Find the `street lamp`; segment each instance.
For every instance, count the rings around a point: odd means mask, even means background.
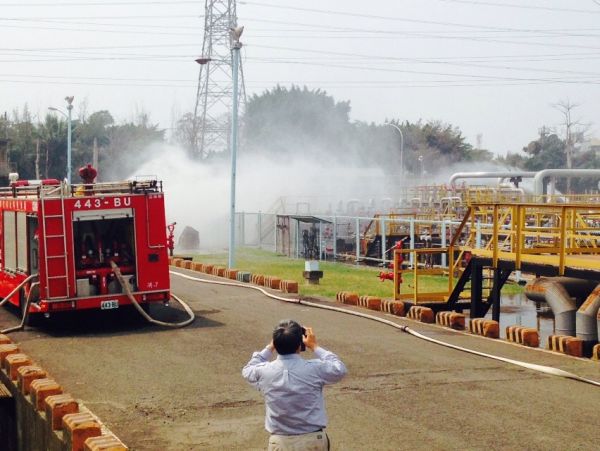
[[[392,123],[388,122],[384,122],[386,123],[384,124],[395,128],[399,133],[401,138],[400,155],[400,173],[402,177],[404,174],[404,161],[403,157],[404,151],[404,139],[402,130],[396,125]]]
[[[233,89],[231,131],[231,177],[230,200],[229,246],[228,265],[230,269],[234,267],[235,261],[235,204],[236,172],[236,162],[238,131],[238,79],[239,55],[242,43],[239,41],[245,27],[240,27],[230,28],[232,59],[232,67]]]
[[[67,181],[70,186],[71,182],[71,165],[72,143],[72,113],[74,96],[68,96],[64,98],[67,103],[67,108],[68,114],[65,114],[62,110],[52,107],[48,107],[49,110],[58,112],[64,116],[67,120],[68,129],[67,144],[67,165],[66,169],[67,173]]]
[[[196,101],[194,111],[193,121],[192,128],[192,151],[198,151],[197,145],[198,125],[198,109],[200,98],[200,89],[201,91],[200,78],[199,76],[199,81],[197,89]],[[201,66],[201,72],[203,67],[212,61],[211,57],[201,56],[197,58],[196,57],[195,62]],[[204,149],[204,130],[201,136],[201,141],[199,149],[200,151],[200,155],[202,156]],[[205,118],[206,108],[206,102],[204,102],[204,110],[202,113],[202,117]]]

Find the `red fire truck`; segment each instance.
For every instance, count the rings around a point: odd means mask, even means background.
[[[5,298],[24,312],[26,300],[30,299],[29,313],[50,313],[60,311],[86,309],[114,309],[131,303],[111,268],[111,261],[118,265],[124,278],[128,280],[132,294],[143,307],[152,302],[167,302],[170,298],[170,285],[165,230],[166,224],[162,183],[154,179],[138,180],[113,183],[86,183],[69,185],[58,180],[20,181],[13,178],[9,187],[0,189],[0,298]]]

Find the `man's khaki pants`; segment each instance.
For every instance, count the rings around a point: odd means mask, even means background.
[[[318,432],[296,435],[278,435],[274,434],[270,436],[268,447],[268,451],[329,451],[329,441],[325,431],[318,431]]]

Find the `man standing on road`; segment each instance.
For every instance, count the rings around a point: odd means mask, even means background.
[[[292,320],[284,320],[273,331],[272,342],[259,352],[255,352],[242,371],[243,378],[264,395],[266,407],[265,429],[271,433],[268,447],[268,451],[305,450],[329,450],[329,440],[324,429],[328,424],[323,395],[323,385],[336,383],[343,378],[347,371],[345,366],[338,356],[317,345],[316,337],[311,327],[304,328]],[[306,360],[299,355],[305,346],[312,350],[318,359]],[[270,361],[275,349],[279,355],[276,360]]]

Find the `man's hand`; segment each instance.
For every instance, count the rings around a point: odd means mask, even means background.
[[[314,350],[317,346],[317,342],[316,337],[311,327],[305,327],[306,331],[306,335],[303,336],[303,342],[307,348],[308,348],[314,351]]]
[[[275,350],[275,348],[272,340],[267,346],[268,349],[272,352],[276,351]]]

